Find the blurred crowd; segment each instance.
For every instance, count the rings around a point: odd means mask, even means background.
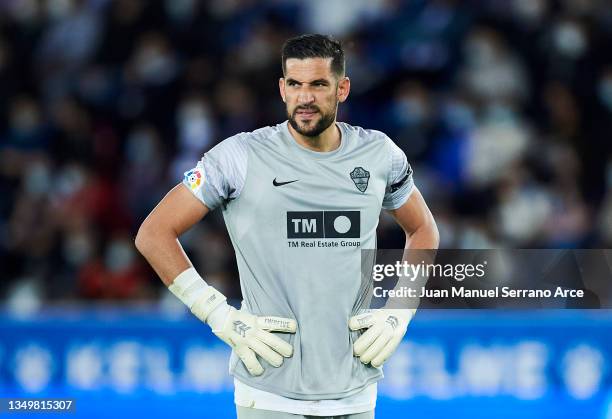
[[[3,0],[0,5],[0,299],[35,306],[43,301],[90,300],[146,300],[159,298],[161,283],[134,249],[133,238],[141,221],[170,188],[178,183],[204,152],[228,136],[285,120],[285,110],[277,92],[281,45],[287,37],[306,32],[330,33],[343,41],[347,52],[347,73],[352,82],[351,98],[341,106],[339,120],[386,132],[406,153],[414,169],[415,181],[430,205],[440,228],[442,248],[528,247],[611,247],[612,241],[612,10],[607,0],[276,0]],[[232,297],[240,296],[234,255],[218,210],[182,237],[184,248],[207,281]],[[403,247],[403,236],[386,214],[381,215],[379,247]]]

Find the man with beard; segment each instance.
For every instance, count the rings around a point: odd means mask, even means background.
[[[382,365],[399,344],[415,311],[385,309],[366,312],[370,282],[360,280],[361,250],[376,248],[376,229],[381,208],[387,209],[406,233],[406,248],[437,249],[438,233],[432,215],[413,182],[412,171],[403,152],[383,133],[336,122],[337,107],[349,96],[350,82],[344,71],[344,54],[340,43],[324,35],[305,35],[287,40],[282,51],[283,76],[279,81],[280,94],[287,107],[288,121],[225,139],[204,155],[194,168],[186,173],[184,181],[169,192],[142,224],[135,243],[167,286],[200,319],[211,326],[213,333],[233,348],[229,367],[234,379],[238,418],[349,417],[353,419],[374,418],[377,381],[382,378]],[[178,237],[216,207],[220,207],[236,253],[243,299],[240,311],[228,306],[225,297],[198,275],[178,243]]]

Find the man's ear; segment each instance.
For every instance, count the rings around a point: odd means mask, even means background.
[[[279,88],[280,94],[282,98],[283,102],[287,103],[286,102],[285,93],[285,81],[283,77],[279,78]]]
[[[343,77],[339,80],[337,90],[337,97],[339,102],[344,102],[348,98],[350,91],[350,79],[347,77]]]

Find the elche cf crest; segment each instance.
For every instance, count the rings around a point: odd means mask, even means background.
[[[350,176],[358,190],[363,193],[365,192],[368,186],[370,175],[368,171],[361,167],[356,167],[350,172]]]

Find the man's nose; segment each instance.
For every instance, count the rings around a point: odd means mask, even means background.
[[[299,93],[298,98],[298,102],[301,104],[309,104],[314,102],[314,95],[308,89],[304,89]]]

